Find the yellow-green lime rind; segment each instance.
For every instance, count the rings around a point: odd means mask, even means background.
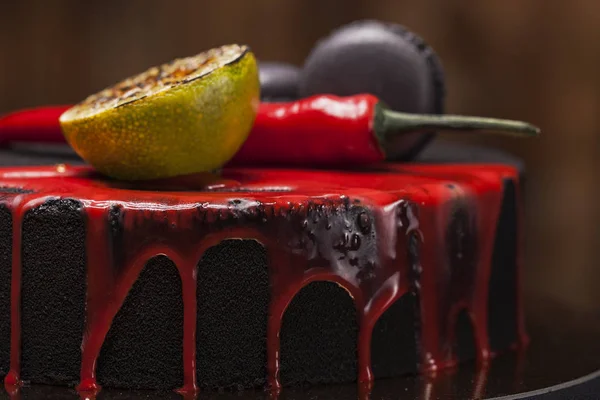
[[[245,141],[252,127],[259,105],[260,87],[256,59],[247,46],[228,45],[191,57],[174,61],[125,80],[90,97],[65,112],[60,118],[61,127],[68,142],[81,157],[101,173],[121,180],[146,180],[185,175],[218,169],[229,161]]]

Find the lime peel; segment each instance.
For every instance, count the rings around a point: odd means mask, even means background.
[[[246,139],[252,127],[258,109],[260,89],[256,59],[247,46],[227,45],[190,57],[177,59],[124,80],[88,98],[66,111],[60,118],[61,127],[68,142],[80,156],[102,173],[117,179],[134,180],[156,179],[209,171],[219,168],[231,159]]]

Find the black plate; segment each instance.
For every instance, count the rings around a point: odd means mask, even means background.
[[[472,364],[465,364],[452,371],[442,371],[436,376],[411,376],[376,381],[370,399],[376,400],[393,399],[470,399],[474,398],[555,400],[560,399],[600,399],[600,316],[587,314],[567,306],[550,297],[541,298],[529,295],[527,299],[527,322],[532,344],[522,353],[508,353],[498,357],[486,368],[477,368]],[[512,164],[522,170],[520,161],[503,153],[486,149],[437,143],[420,156],[422,161],[433,162],[450,162],[497,161]],[[76,164],[80,162],[71,152],[62,147],[30,147],[0,150],[0,165],[20,165],[66,163]],[[359,399],[356,384],[284,389],[279,399],[286,400]],[[182,399],[177,393],[170,392],[102,390],[96,399]],[[74,390],[37,385],[20,389],[21,398],[70,399],[81,398]],[[258,392],[238,393],[208,393],[200,395],[199,399],[268,399],[268,393]]]

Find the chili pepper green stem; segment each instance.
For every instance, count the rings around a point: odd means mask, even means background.
[[[530,137],[539,135],[539,128],[526,122],[491,118],[451,115],[441,115],[417,114],[398,112],[390,110],[379,104],[375,111],[375,126],[378,136],[382,139],[391,135],[403,133],[423,131],[452,130],[450,131],[490,131],[522,137]]]

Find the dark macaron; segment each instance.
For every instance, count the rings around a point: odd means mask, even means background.
[[[328,36],[318,42],[306,60],[300,76],[299,89],[300,98],[320,94],[332,94],[342,96],[348,96],[363,93],[369,93],[376,96],[393,110],[406,112],[440,114],[444,112],[444,104],[445,90],[443,68],[435,52],[419,36],[400,25],[371,20],[363,20],[354,22],[337,29]],[[434,132],[403,135],[391,143],[394,160],[412,160],[433,137]]]
[[[259,62],[259,76],[261,87],[261,97],[262,101],[270,102],[279,101],[291,101],[298,99],[298,87],[300,76],[300,68],[290,64],[278,62]]]

